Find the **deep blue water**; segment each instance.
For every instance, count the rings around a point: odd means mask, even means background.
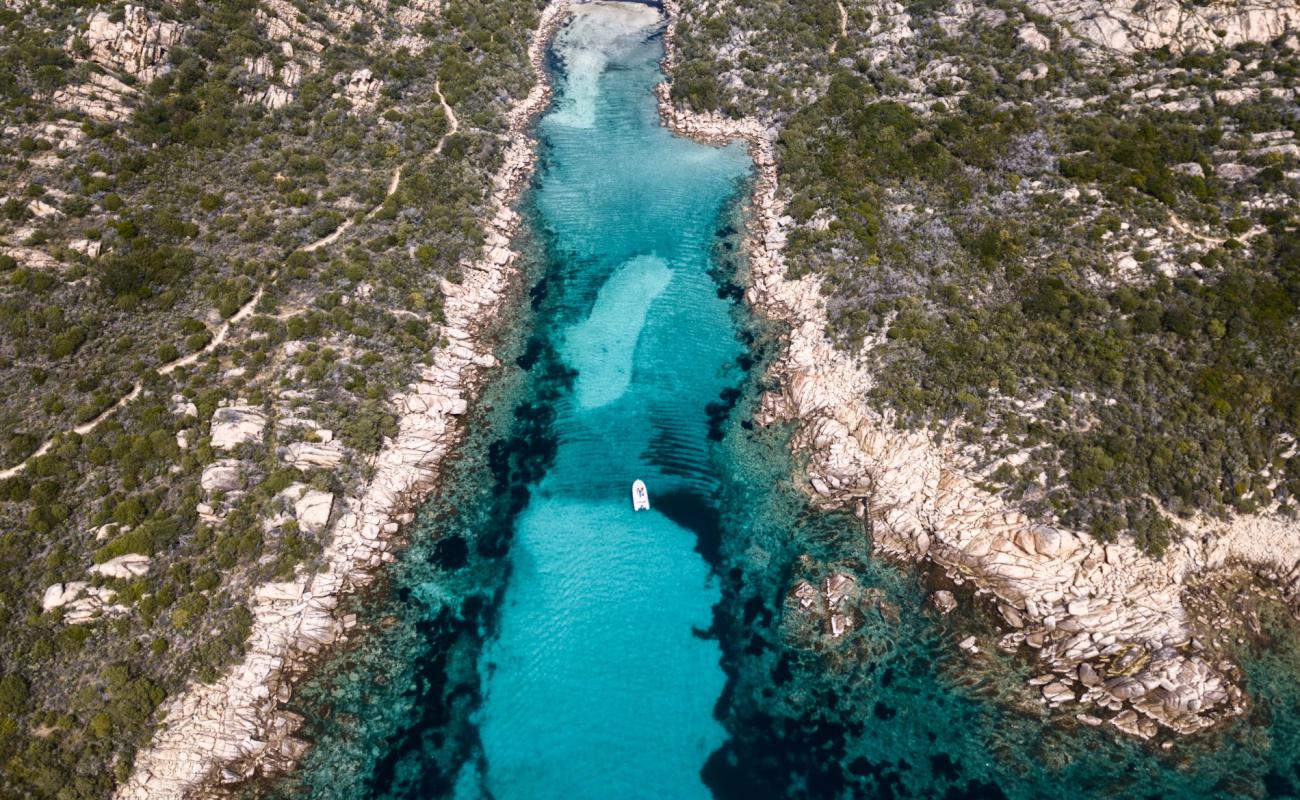
[[[784,430],[756,430],[750,421],[772,338],[739,302],[745,267],[737,246],[751,166],[742,147],[708,147],[671,136],[658,123],[651,88],[661,79],[659,18],[649,7],[611,4],[585,8],[557,37],[553,55],[557,98],[539,123],[539,174],[524,201],[527,291],[499,347],[508,366],[487,390],[443,487],[420,514],[408,548],[378,589],[353,603],[370,630],[355,643],[334,653],[295,693],[314,746],[297,775],[257,790],[309,798],[938,797],[1287,797],[1300,787],[1295,641],[1287,635],[1247,663],[1254,713],[1232,727],[1160,750],[1075,724],[1068,713],[1046,718],[1022,683],[1033,667],[1011,655],[969,660],[953,644],[969,631],[992,630],[982,611],[940,620],[924,609],[922,577],[872,559],[867,531],[851,515],[814,511],[793,483]],[[834,570],[854,575],[862,588],[857,629],[834,641],[786,602],[795,580],[821,581]],[[653,511],[632,512],[628,486],[638,476],[649,484]]]

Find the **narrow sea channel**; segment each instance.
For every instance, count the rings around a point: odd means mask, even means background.
[[[550,54],[556,97],[537,125],[539,170],[522,204],[527,289],[499,351],[505,365],[476,406],[466,444],[410,532],[410,543],[373,593],[352,601],[367,633],[330,656],[296,691],[293,705],[313,746],[294,775],[254,788],[259,795],[330,800],[378,798],[551,798],[1146,797],[1293,796],[1300,786],[1300,691],[1293,680],[1297,643],[1283,640],[1272,657],[1247,664],[1257,703],[1251,716],[1223,731],[1163,750],[1059,719],[1049,723],[1023,687],[1034,666],[1011,654],[969,659],[954,648],[956,627],[990,625],[986,618],[941,619],[926,610],[920,577],[871,558],[869,534],[851,514],[814,511],[796,485],[783,431],[756,429],[751,421],[772,339],[740,299],[745,267],[739,241],[753,166],[740,143],[718,148],[675,137],[660,125],[652,91],[662,76],[662,15],[647,4],[583,4],[556,36]],[[855,578],[859,613],[851,633],[834,640],[786,599],[796,580],[819,583],[837,572]],[[629,486],[638,477],[648,484],[652,511],[633,512]]]

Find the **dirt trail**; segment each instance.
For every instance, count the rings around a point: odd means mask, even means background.
[[[434,89],[438,96],[439,102],[448,119],[449,129],[439,140],[432,152],[436,155],[440,154],[448,138],[458,132],[460,128],[459,121],[450,105],[447,102],[440,88],[440,81],[435,81]]]
[[[154,372],[158,375],[167,375],[180,368],[192,365],[211,353],[226,341],[232,328],[251,316],[263,296],[266,284],[262,284],[250,299],[218,327],[210,342],[200,349],[159,366]],[[45,440],[32,454],[16,465],[0,470],[0,481],[24,472],[32,459],[45,455],[59,437],[69,432],[85,435],[138,396],[142,390],[143,382],[137,380],[129,391],[108,408],[90,420],[67,431],[56,434]],[[297,249],[302,252],[312,252],[335,242],[354,225],[353,220],[348,218],[333,232]],[[447,112],[452,125],[451,130],[441,138],[433,152],[440,152],[447,136],[458,130],[458,122],[446,104],[439,87],[438,92],[440,101]],[[394,194],[399,186],[402,170],[400,166],[394,170],[385,195],[385,200]],[[364,220],[372,219],[383,206],[382,201],[365,215]],[[268,278],[267,283],[274,280],[279,271],[274,271]]]
[[[847,12],[842,3],[837,0],[836,3],[840,17],[839,28],[839,37],[831,43],[829,50],[829,54],[834,55],[837,49],[840,39],[847,38],[847,29],[848,17]]]
[[[254,295],[229,318],[221,324],[208,344],[201,349],[160,366],[154,372],[159,375],[167,375],[180,368],[193,365],[225,342],[232,327],[250,317],[263,296],[266,283],[259,286]],[[137,397],[142,390],[143,381],[136,381],[130,391],[117,400],[114,404],[90,420],[73,428],[71,432],[81,435],[88,433],[110,416]],[[443,94],[439,81],[435,81],[434,90],[448,121],[448,129],[440,138],[431,152],[435,156],[441,153],[448,138],[460,130],[459,120]],[[54,442],[66,432],[49,437],[30,455],[20,463],[0,471],[0,481],[24,472],[31,460],[49,452]],[[334,243],[354,226],[354,219],[345,219],[333,232],[297,249],[302,252],[313,252]],[[397,192],[403,171],[400,165],[393,172],[383,200],[364,215],[363,221],[371,220],[383,207],[384,202]],[[274,281],[279,271],[273,271],[266,282]]]

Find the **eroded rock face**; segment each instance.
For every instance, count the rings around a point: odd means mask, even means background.
[[[122,21],[113,21],[110,12],[100,11],[91,14],[88,20],[87,29],[81,36],[88,51],[87,58],[105,68],[133,76],[146,84],[170,69],[169,57],[172,50],[184,37],[187,28],[179,23],[158,20],[139,6],[126,5]]]
[[[93,119],[103,122],[122,122],[129,118],[136,91],[110,74],[92,73],[85,83],[70,86],[55,92],[52,98],[54,105],[84,114]]]
[[[293,90],[301,81],[304,74],[304,65],[296,61],[287,61],[277,71],[269,55],[264,54],[255,59],[246,57],[244,67],[250,76],[260,79],[258,86],[242,89],[246,102],[258,103],[271,110],[280,109],[292,102],[295,96]],[[284,42],[285,55],[293,55],[293,47]]]
[[[279,449],[278,453],[280,457],[287,465],[304,470],[309,470],[313,468],[329,468],[334,467],[341,463],[345,453],[342,445],[337,442],[320,443],[296,442]]]
[[[1124,53],[1168,47],[1175,52],[1231,47],[1246,42],[1269,42],[1300,29],[1300,4],[1293,0],[1231,0],[1227,2],[1189,3],[1172,0],[1120,0],[1116,3],[1097,0],[1032,0],[1030,6],[1037,12],[1069,25],[1075,33],[1096,43]]]

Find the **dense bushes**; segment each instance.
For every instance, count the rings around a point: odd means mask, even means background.
[[[1293,192],[1276,163],[1267,163],[1251,184],[1217,178],[1215,164],[1249,157],[1249,132],[1296,129],[1295,111],[1269,99],[1175,111],[1132,100],[1125,77],[1147,69],[1172,86],[1224,86],[1223,54],[1183,60],[1198,75],[1166,71],[1167,53],[1112,69],[1072,48],[1034,54],[1019,45],[1017,5],[999,4],[1012,17],[1002,24],[973,23],[952,37],[934,19],[942,4],[910,4],[912,35],[883,62],[845,48],[876,44],[850,10],[859,34],[839,41],[836,60],[826,62],[830,37],[807,41],[785,36],[773,5],[689,8],[674,95],[696,109],[758,114],[781,124],[779,165],[795,225],[785,250],[790,275],[821,274],[835,340],[856,351],[870,336],[885,336],[869,353],[876,382],[871,401],[894,410],[901,426],[948,432],[986,465],[994,486],[1033,512],[1111,538],[1126,530],[1151,551],[1161,551],[1178,532],[1152,501],[1178,513],[1248,511],[1280,502],[1289,509],[1300,492],[1300,465],[1278,453],[1300,422],[1295,219],[1243,203],[1266,190]],[[1135,240],[1138,229],[1160,230],[1161,253],[1131,244],[1131,260],[1119,275],[1116,242]],[[1233,56],[1270,74],[1287,59],[1262,46]],[[748,32],[744,58],[718,58],[737,28]],[[1034,85],[1011,77],[1037,61],[1048,67],[1048,76]],[[1017,450],[1029,457],[1019,468],[1001,460]],[[1239,242],[1260,224],[1269,232]]]

